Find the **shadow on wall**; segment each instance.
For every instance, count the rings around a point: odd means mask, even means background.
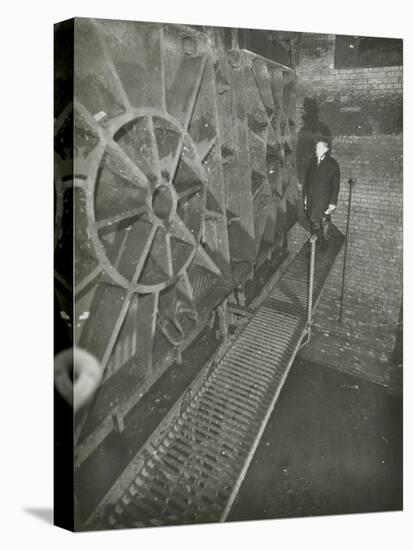
[[[315,146],[317,139],[322,138],[327,139],[330,144],[330,150],[332,150],[332,135],[329,127],[319,119],[319,107],[317,101],[307,96],[303,101],[303,107],[304,111],[302,117],[302,125],[298,133],[297,140],[297,174],[300,187],[301,189],[303,184],[306,170],[311,159],[314,154]],[[304,227],[309,230],[308,220],[303,210],[302,201],[299,205],[297,214],[299,223]]]
[[[312,156],[313,156],[315,144],[317,139],[322,138],[327,139],[331,145],[332,136],[330,128],[319,119],[319,106],[315,99],[306,96],[303,101],[303,106],[304,112],[302,116],[303,123],[298,133],[297,148],[297,173],[300,185],[302,185],[304,181],[305,172]]]

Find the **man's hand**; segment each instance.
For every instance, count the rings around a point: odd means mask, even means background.
[[[324,213],[325,215],[329,215],[336,209],[336,205],[332,204],[329,204],[328,208],[327,209]]]

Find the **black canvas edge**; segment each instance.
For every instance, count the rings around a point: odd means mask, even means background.
[[[74,419],[73,408],[67,404],[55,389],[53,403],[54,426],[53,431],[54,440],[53,481],[53,502],[54,506],[53,521],[54,525],[71,531],[75,531],[74,480]],[[54,23],[54,119],[58,118],[60,107],[60,100],[62,96],[70,95],[72,102],[74,93],[74,19]],[[54,285],[54,355],[68,347],[72,349],[73,335],[69,333],[66,325],[61,318],[59,305],[56,296],[56,279]],[[55,256],[54,269],[59,271],[59,261]],[[64,79],[59,77],[63,68],[66,75]],[[71,307],[73,309],[73,293],[70,297]],[[56,195],[54,195],[54,209],[56,209]],[[72,128],[72,149],[73,147],[73,126]],[[73,267],[73,256],[70,263]]]

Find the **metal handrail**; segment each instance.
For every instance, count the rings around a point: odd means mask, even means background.
[[[316,242],[318,237],[316,234],[312,234],[308,242],[310,243],[311,249],[310,254],[309,277],[308,299],[307,314],[307,321],[305,337],[306,338],[304,342],[302,342],[299,349],[305,345],[310,341],[311,335],[312,325],[313,303],[314,274],[315,268],[315,250]]]
[[[345,241],[344,256],[343,261],[342,280],[340,302],[339,322],[341,323],[343,320],[345,302],[346,282],[346,272],[348,252],[349,239],[351,219],[351,213],[352,199],[353,189],[355,182],[351,177],[348,181],[349,187],[348,207],[346,228]]]

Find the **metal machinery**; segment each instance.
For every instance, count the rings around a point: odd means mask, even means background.
[[[179,364],[188,346],[208,328],[219,334],[218,346],[227,346],[228,327],[233,321],[228,305],[248,305],[244,287],[254,282],[258,269],[276,256],[285,254],[287,230],[295,223],[297,188],[295,164],[295,73],[292,67],[240,47],[237,30],[209,28],[200,30],[186,26],[104,20],[76,19],[69,32],[64,24],[56,29],[61,43],[74,38],[74,62],[63,46],[57,58],[55,116],[56,292],[61,316],[74,336],[74,344],[89,351],[99,360],[103,373],[102,383],[91,404],[76,416],[76,469],[93,456],[111,433],[125,430],[125,419],[172,364]]]

